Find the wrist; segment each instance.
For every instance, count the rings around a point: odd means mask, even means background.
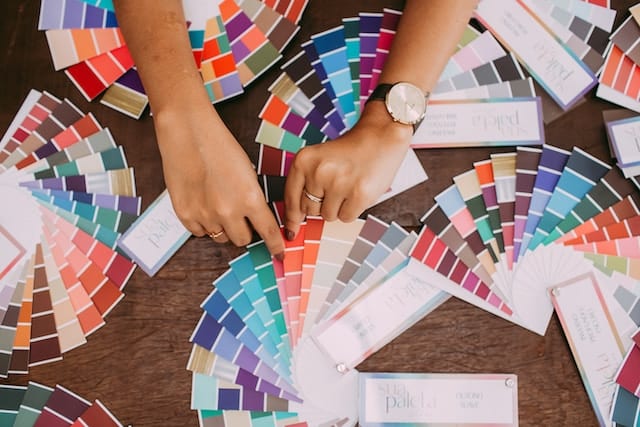
[[[164,114],[168,114],[175,115],[181,112],[191,112],[198,111],[207,106],[211,106],[211,101],[203,83],[202,79],[198,70],[188,70],[184,69],[180,78],[174,78],[164,84],[161,90],[155,91],[149,94],[149,101],[151,110],[154,117],[160,116]]]
[[[375,137],[381,140],[385,143],[402,145],[408,147],[413,135],[413,125],[401,123],[392,118],[383,102],[369,102],[366,105],[356,126],[358,129],[373,133]]]

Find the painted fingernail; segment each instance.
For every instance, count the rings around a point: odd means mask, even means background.
[[[281,252],[274,255],[274,256],[278,261],[282,262],[284,259],[284,252]]]
[[[287,240],[291,241],[295,239],[295,233],[292,231],[287,229],[286,231],[285,229],[285,235]]]

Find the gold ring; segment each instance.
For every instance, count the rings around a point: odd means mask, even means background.
[[[308,192],[306,188],[303,188],[303,193],[305,197],[314,202],[318,203],[322,203],[324,199],[323,197],[319,197],[312,194]]]
[[[213,232],[208,234],[211,239],[215,239],[219,237],[223,234],[225,233],[224,229],[223,229],[218,232]]]

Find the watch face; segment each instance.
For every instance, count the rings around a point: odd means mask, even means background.
[[[396,121],[407,124],[415,124],[423,119],[426,109],[426,98],[422,91],[417,87],[409,83],[401,82],[395,84],[388,92],[386,98],[386,105],[389,112]]]

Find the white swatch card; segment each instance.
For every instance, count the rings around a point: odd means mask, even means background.
[[[614,121],[606,123],[608,136],[617,160],[620,167],[625,171],[625,168],[640,166],[640,116]],[[630,177],[629,176],[625,173],[625,177]]]
[[[601,426],[610,426],[609,414],[616,385],[614,379],[616,373],[624,357],[625,351],[622,341],[618,333],[608,306],[594,274],[588,273],[557,285],[551,288],[551,299],[570,347],[595,413]]]
[[[153,276],[185,242],[192,234],[185,228],[177,217],[173,209],[168,192],[165,190],[145,211],[131,226],[118,242],[118,246],[149,275]]]
[[[519,1],[481,0],[474,15],[486,27],[510,50],[515,53],[521,63],[558,104],[563,110],[567,110],[597,83],[597,78],[589,68],[581,61],[575,55],[570,49],[557,41],[522,5]]]
[[[517,376],[508,374],[413,374],[391,373],[359,373],[360,402],[359,415],[359,426],[364,427],[377,427],[388,426],[401,427],[454,426],[458,427],[471,426],[481,426],[504,427],[518,425],[518,393]]]
[[[464,147],[481,146],[530,145],[539,145],[544,143],[544,133],[541,103],[538,97],[529,98],[503,98],[468,100],[436,100],[430,102],[424,120],[417,130],[411,142],[412,148]]]
[[[427,280],[413,273],[405,267],[400,269],[388,279],[361,296],[350,305],[313,330],[312,337],[319,347],[339,366],[349,369],[354,367],[449,298],[449,294],[429,284]]]

